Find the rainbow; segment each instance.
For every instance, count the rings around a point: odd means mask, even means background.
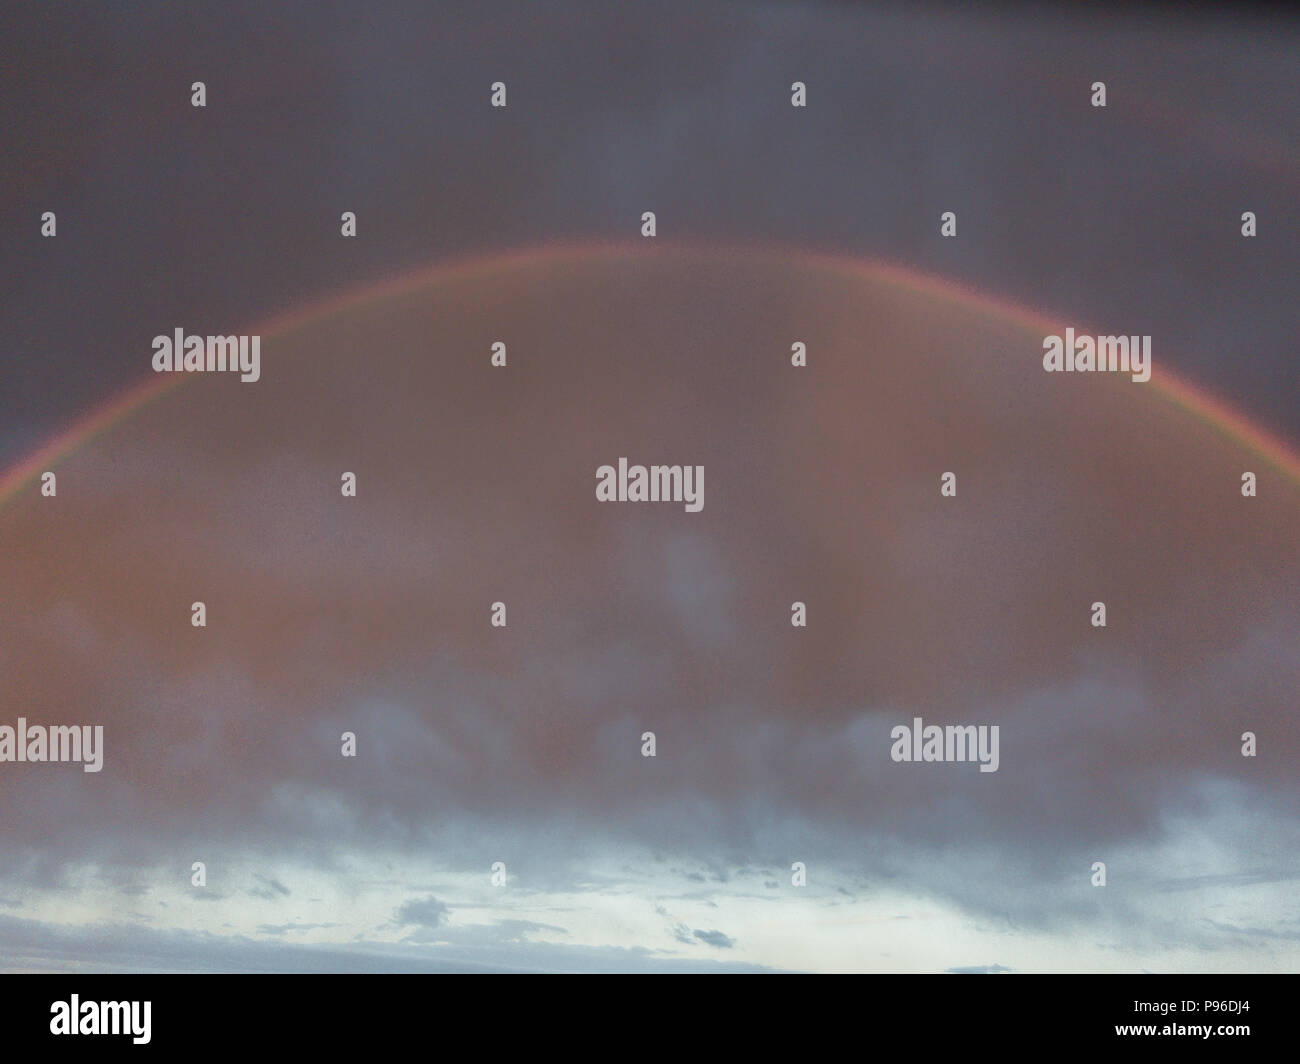
[[[285,335],[323,316],[345,312],[372,301],[398,296],[453,278],[471,279],[548,262],[563,263],[599,255],[630,258],[645,254],[642,245],[593,243],[551,244],[437,263],[396,277],[349,288],[277,316],[248,331],[267,338]],[[721,251],[715,246],[663,240],[661,248],[716,254],[764,255],[788,264],[886,283],[1039,333],[1053,332],[1064,319],[977,291],[962,284],[883,262],[868,261],[828,252],[743,245]],[[148,377],[77,420],[0,476],[0,508],[25,485],[139,409],[183,385],[189,374],[167,374]],[[1269,463],[1293,483],[1300,487],[1300,455],[1285,441],[1265,431],[1221,399],[1162,365],[1149,383],[1152,392]]]

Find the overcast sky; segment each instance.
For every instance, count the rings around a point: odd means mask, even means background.
[[[0,968],[339,969],[1295,970],[1300,959],[1300,741],[1294,692],[1300,689],[1300,494],[1293,476],[1159,397],[1160,369],[1176,369],[1293,446],[1300,437],[1295,251],[1300,128],[1295,22],[924,8],[902,13],[848,5],[471,5],[7,6],[2,19],[0,468],[7,468],[86,412],[146,378],[156,333],[255,331],[278,314],[382,280],[409,279],[263,337],[263,380],[190,379],[65,458],[55,501],[29,483],[0,507],[0,721],[105,725],[105,768],[0,763]],[[1043,375],[1040,332],[896,272],[900,268],[1033,308],[1064,326],[1153,336],[1154,383]],[[705,466],[705,509],[596,503],[594,469],[618,458]],[[890,762],[890,728],[912,721],[1000,725],[1000,770]],[[488,343],[508,340],[509,368],[487,367]],[[358,498],[339,498],[339,471],[358,471]],[[809,343],[807,370],[788,366],[791,340]],[[939,497],[939,472],[958,470],[958,497]],[[1259,471],[1260,497],[1240,497],[1243,469]],[[809,603],[809,628],[789,626],[793,600]],[[341,211],[358,213],[357,239],[339,237]],[[487,625],[495,600],[509,604],[507,629]],[[1259,733],[1260,756],[1241,757],[1242,731]],[[1087,623],[1096,599],[1111,610],[1106,630]],[[191,629],[189,603],[202,599],[211,621]],[[358,758],[340,757],[342,731],[358,734]],[[508,84],[508,108],[487,106],[496,80]],[[793,80],[807,82],[808,107],[789,106]],[[644,210],[656,211],[659,237],[639,236]],[[58,237],[40,237],[44,210],[57,212]],[[472,258],[472,271],[419,272]]]

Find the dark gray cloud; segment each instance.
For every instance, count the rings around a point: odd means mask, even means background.
[[[275,900],[281,897],[288,897],[291,893],[290,889],[275,879],[255,873],[254,877],[260,885],[248,891],[248,895],[265,900]]]
[[[446,904],[431,896],[423,899],[408,901],[395,913],[394,919],[397,923],[405,925],[414,924],[427,928],[436,928],[445,923],[450,910]]]
[[[733,939],[718,930],[706,930],[694,929],[693,937],[713,947],[727,949],[733,947],[735,943]]]

